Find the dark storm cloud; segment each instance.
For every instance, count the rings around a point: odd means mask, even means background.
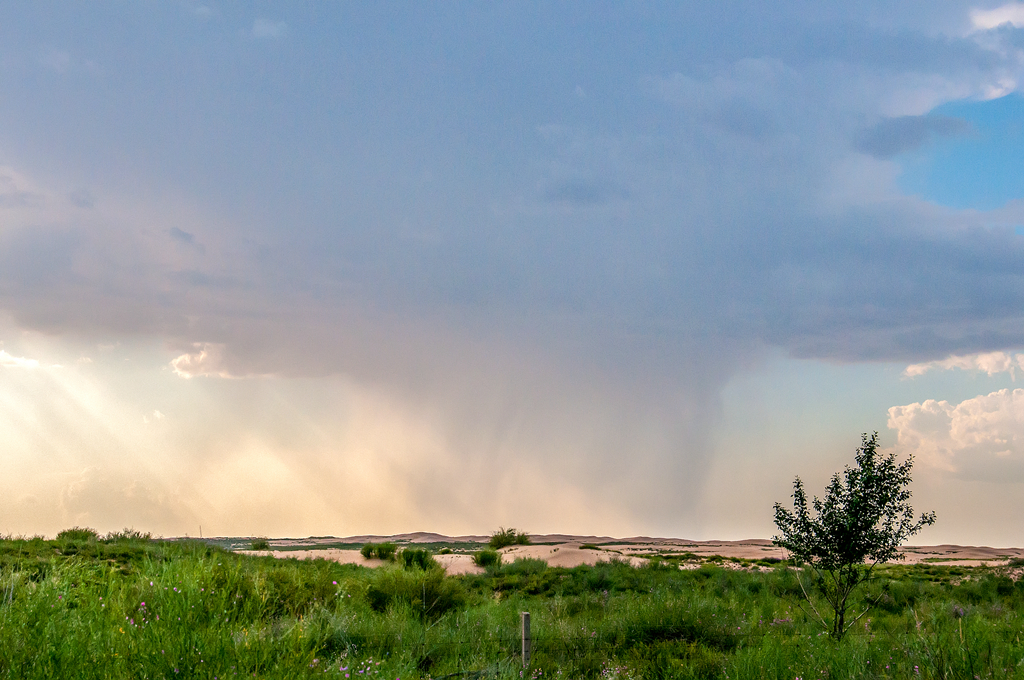
[[[947,216],[905,212],[901,214],[858,212],[833,225],[822,225],[818,242],[780,254],[780,260],[769,275],[764,289],[774,314],[763,317],[767,341],[790,347],[797,356],[855,360],[906,360],[988,350],[1024,344],[1021,309],[1024,304],[1024,240],[1009,231],[959,227]],[[771,300],[787,300],[783,307]]]
[[[191,245],[195,245],[195,239],[194,235],[176,227],[172,227],[168,232],[172,239],[180,243]]]
[[[217,375],[315,377],[345,375],[441,413],[453,462],[438,473],[481,465],[481,485],[502,455],[532,461],[592,491],[622,486],[622,505],[644,516],[666,516],[697,488],[707,467],[721,387],[769,346],[800,356],[846,361],[913,359],[1024,344],[1024,247],[1015,235],[979,225],[1023,221],[1013,205],[998,215],[944,210],[896,193],[886,158],[967,129],[961,121],[921,114],[952,96],[980,96],[1018,75],[1019,65],[998,31],[986,42],[966,34],[968,6],[952,3],[878,4],[663,3],[643,9],[613,3],[538,12],[507,5],[332,5],[284,10],[269,23],[228,5],[202,21],[169,6],[130,6],[138,32],[129,39],[110,30],[117,16],[41,14],[28,22],[0,21],[3,141],[41,177],[69,175],[47,190],[59,197],[86,183],[102,198],[92,210],[61,213],[16,173],[0,173],[0,204],[18,214],[0,224],[0,306],[25,327],[60,333],[155,336],[184,357],[200,346],[219,347]],[[10,55],[40,43],[18,27],[52,21],[49,39],[102,66],[99,85],[58,78]]]
[[[875,125],[860,132],[854,139],[854,148],[879,159],[887,159],[907,151],[914,151],[936,138],[961,136],[969,133],[972,127],[968,121],[953,117],[935,115],[933,116],[906,116],[884,119]]]

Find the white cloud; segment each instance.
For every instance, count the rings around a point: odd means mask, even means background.
[[[0,366],[4,367],[32,369],[38,368],[40,364],[38,360],[21,357],[15,357],[3,350],[0,350]]]
[[[889,408],[888,427],[897,431],[898,447],[902,452],[912,454],[922,464],[967,477],[1003,481],[1019,481],[1024,475],[1024,389],[1003,390],[981,395],[954,405],[948,402],[932,400]]]
[[[958,356],[953,355],[944,360],[921,363],[908,366],[903,373],[905,377],[916,377],[934,369],[950,370],[954,369],[984,371],[990,376],[999,373],[1009,373],[1014,377],[1016,368],[1024,368],[1024,354],[1013,355],[1003,352],[992,352]]]
[[[196,351],[183,354],[172,360],[170,365],[178,376],[188,379],[198,376],[230,378],[234,377],[223,367],[224,345],[216,343],[194,343]]]
[[[284,22],[278,22],[259,18],[254,21],[250,34],[254,39],[278,39],[284,36],[287,30],[287,24]]]
[[[971,19],[975,29],[988,30],[1006,24],[1010,24],[1016,27],[1024,26],[1024,3],[1013,2],[988,10],[974,9],[971,13]]]
[[[23,174],[8,166],[0,166],[0,208],[15,208],[38,207],[46,203],[46,196]]]

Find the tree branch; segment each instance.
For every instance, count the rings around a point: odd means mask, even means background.
[[[799,575],[799,571],[795,569],[797,581],[800,586],[805,598],[816,616],[823,627],[827,630],[829,627],[815,607],[805,588]]]

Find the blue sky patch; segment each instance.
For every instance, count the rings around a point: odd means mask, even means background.
[[[937,107],[927,116],[963,120],[971,126],[965,134],[933,138],[930,144],[898,156],[904,168],[899,184],[903,190],[939,204],[955,208],[995,209],[1014,199],[1024,198],[1024,98],[1017,94],[986,101],[956,101]]]

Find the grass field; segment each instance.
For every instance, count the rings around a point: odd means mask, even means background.
[[[0,677],[21,678],[412,678],[555,677],[578,678],[769,678],[781,680],[867,677],[890,678],[1024,678],[1024,581],[1013,581],[1005,569],[926,565],[883,567],[865,592],[879,602],[844,641],[835,644],[803,611],[797,572],[784,564],[766,565],[759,572],[733,562],[680,571],[676,559],[656,559],[643,569],[615,563],[561,570],[532,559],[495,566],[482,575],[449,577],[441,569],[393,566],[374,570],[324,561],[299,561],[237,555],[198,541],[163,542],[128,533],[97,540],[93,535],[68,533],[58,540],[0,540]],[[532,613],[533,663],[525,672],[521,667],[519,625],[522,610]]]

